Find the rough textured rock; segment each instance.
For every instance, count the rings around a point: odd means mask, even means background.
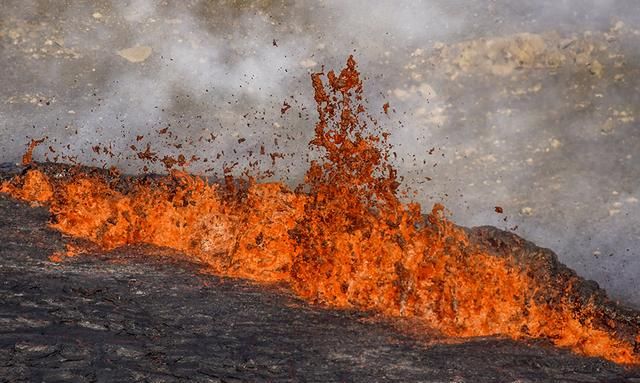
[[[382,321],[370,314],[328,310],[312,306],[298,300],[282,288],[258,286],[239,280],[226,279],[204,273],[197,266],[164,249],[142,247],[124,248],[108,253],[98,252],[57,263],[48,260],[48,256],[63,247],[64,241],[60,234],[47,228],[48,212],[0,195],[0,382],[33,381],[186,381],[219,382],[318,381],[361,382],[408,381],[437,382],[640,382],[640,373],[597,358],[585,358],[551,347],[544,342],[529,344],[501,339],[476,339],[464,341],[430,342],[428,337],[415,337],[402,332],[398,324]],[[498,236],[501,241],[523,241],[514,236],[506,236],[489,228],[479,228],[472,231],[479,244]],[[531,243],[521,242],[524,248],[536,249]],[[10,169],[3,167],[5,177]]]

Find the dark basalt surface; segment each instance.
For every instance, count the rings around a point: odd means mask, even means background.
[[[55,263],[48,260],[49,255],[63,248],[64,240],[60,234],[47,228],[48,212],[0,195],[0,382],[39,381],[109,382],[118,381],[163,382],[186,381],[209,382],[534,382],[640,382],[640,372],[596,358],[581,357],[541,342],[530,344],[501,339],[478,339],[452,343],[432,344],[403,333],[393,324],[376,320],[370,314],[322,309],[302,302],[282,288],[258,286],[241,280],[226,279],[204,273],[198,267],[163,249],[140,247],[123,248],[109,253],[98,252]],[[503,235],[488,228],[473,229],[478,244],[488,246],[489,238],[499,237],[503,241],[519,241],[516,236]],[[615,307],[612,311],[632,322],[638,316]],[[588,294],[601,294],[595,285]],[[525,250],[533,244],[522,242]]]

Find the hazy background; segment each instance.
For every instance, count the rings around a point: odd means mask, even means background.
[[[0,162],[18,162],[30,138],[49,138],[36,152],[35,160],[75,161],[96,166],[117,166],[129,172],[164,170],[160,163],[146,163],[135,155],[149,144],[152,152],[200,157],[189,169],[199,174],[220,175],[224,166],[236,163],[236,174],[257,160],[256,170],[275,172],[273,177],[294,184],[300,182],[309,157],[308,146],[316,116],[308,73],[341,68],[349,54],[354,54],[365,77],[369,110],[391,133],[403,182],[427,210],[433,202],[443,201],[457,223],[469,226],[487,224],[503,227],[558,253],[561,260],[587,278],[596,280],[616,298],[640,308],[640,182],[640,133],[637,119],[640,78],[640,5],[635,0],[469,1],[436,0],[419,2],[375,1],[70,1],[2,0],[0,8]],[[385,101],[392,105],[388,116],[381,112]],[[495,213],[495,206],[504,208],[504,214]],[[285,102],[292,107],[282,114]]]

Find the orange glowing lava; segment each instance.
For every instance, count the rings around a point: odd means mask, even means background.
[[[592,304],[578,304],[570,299],[572,290],[544,300],[547,287],[536,282],[525,265],[487,253],[471,244],[465,231],[445,218],[443,206],[436,204],[425,218],[418,203],[402,204],[397,197],[398,184],[395,171],[388,162],[387,134],[366,116],[362,95],[362,84],[354,60],[351,56],[341,73],[313,74],[312,80],[319,117],[311,147],[323,152],[323,160],[311,163],[304,186],[293,192],[280,183],[246,183],[245,187],[231,188],[208,183],[202,178],[175,170],[165,177],[126,179],[97,172],[77,172],[66,177],[52,178],[36,167],[0,185],[0,190],[22,200],[48,203],[52,216],[51,226],[68,235],[88,239],[106,250],[130,244],[145,243],[178,249],[221,275],[246,278],[260,282],[286,282],[299,297],[331,307],[372,310],[391,317],[407,317],[416,319],[448,336],[465,337],[500,335],[517,339],[544,338],[582,354],[603,357],[619,363],[639,364],[640,354],[634,348],[638,339],[630,340],[598,324]]]
[[[44,138],[37,140],[33,139],[31,140],[25,153],[22,158],[22,165],[27,165],[31,164],[34,149],[40,144],[45,141],[46,138]]]

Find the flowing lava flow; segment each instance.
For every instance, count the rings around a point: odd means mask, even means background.
[[[311,146],[324,154],[321,161],[311,163],[303,186],[294,191],[279,183],[227,182],[226,187],[206,182],[203,178],[175,170],[165,177],[127,178],[79,168],[64,177],[50,177],[34,164],[22,175],[1,184],[0,191],[23,200],[47,204],[52,214],[51,226],[68,235],[88,239],[106,250],[139,242],[178,249],[220,275],[246,278],[263,283],[286,282],[299,297],[331,307],[370,310],[392,317],[410,317],[448,336],[465,337],[500,335],[517,339],[544,338],[582,354],[602,357],[619,363],[640,364],[637,334],[621,334],[614,324],[603,325],[593,303],[576,300],[570,281],[560,293],[536,279],[527,266],[510,257],[498,257],[471,243],[467,232],[446,219],[439,203],[424,217],[419,204],[402,204],[397,197],[396,172],[388,163],[389,146],[384,132],[366,116],[362,98],[362,84],[352,56],[341,73],[313,74],[312,79],[319,118]],[[33,141],[24,160],[29,161],[37,142]],[[70,255],[80,251],[69,247]]]

